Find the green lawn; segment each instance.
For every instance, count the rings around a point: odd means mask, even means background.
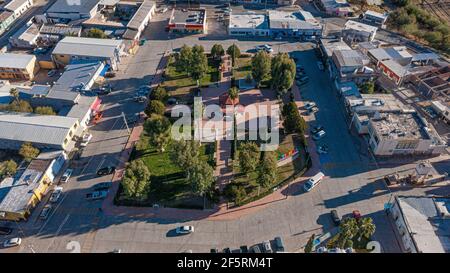
[[[251,75],[251,69],[252,71],[251,62],[251,56],[249,55],[241,55],[240,57],[236,59],[236,66],[234,70],[233,74],[236,80],[237,79],[245,78],[248,76],[246,75]]]
[[[135,149],[132,154],[130,160],[141,159],[151,172],[151,189],[146,200],[136,205],[143,206],[151,206],[155,204],[163,205],[168,207],[189,208],[202,208],[203,204],[203,199],[192,192],[190,183],[186,178],[183,171],[171,162],[168,151],[160,153],[153,147],[149,147],[148,149],[142,150]],[[206,162],[208,159],[208,154],[212,149],[209,147],[210,143],[206,143],[201,146],[201,156]],[[130,203],[130,200],[124,200],[123,198],[119,197],[123,204]],[[141,137],[147,138],[144,133]]]
[[[164,80],[162,84],[166,89],[170,96],[176,97],[180,102],[188,103],[190,101],[190,97],[191,91],[197,87],[196,81],[189,77],[186,72],[178,71],[175,65],[174,57],[171,60],[166,68]],[[218,81],[219,79],[219,75],[218,68],[219,62],[208,57],[208,70],[205,75],[205,76],[201,78],[199,82],[200,86],[208,86]]]
[[[233,167],[234,177],[234,183],[241,184],[246,187],[247,199],[255,198],[258,194],[262,194],[270,190],[277,185],[291,178],[296,174],[300,172],[305,167],[306,163],[306,152],[304,148],[301,148],[300,155],[297,159],[278,168],[278,177],[276,181],[273,181],[273,183],[263,188],[259,187],[257,181],[257,172],[251,172],[248,176],[240,173],[240,169],[237,159]],[[279,148],[277,152],[284,153],[294,148],[294,145],[301,146],[301,142],[296,135],[291,134],[284,137],[280,136],[281,143]]]

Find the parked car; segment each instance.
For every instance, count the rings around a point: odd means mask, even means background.
[[[318,133],[320,131],[324,130],[324,127],[321,125],[317,125],[315,126],[311,129],[311,133],[314,134]]]
[[[82,136],[82,140],[80,144],[80,146],[85,147],[86,147],[92,138],[93,137],[92,134],[87,133]]]
[[[3,247],[6,248],[18,246],[20,246],[20,245],[22,241],[22,239],[18,237],[14,238],[12,238],[7,240],[3,243]]]
[[[53,207],[49,204],[45,205],[39,216],[40,219],[43,220],[49,219],[48,218],[50,213]]]
[[[176,233],[179,234],[189,234],[194,232],[194,227],[192,226],[181,226],[176,228]]]
[[[304,107],[306,111],[307,110],[314,108],[312,107],[316,107],[316,103],[312,102],[307,103]]]
[[[63,191],[63,187],[55,187],[55,188],[52,193],[49,199],[49,202],[54,203],[58,202],[58,200],[59,200],[61,196]]]
[[[265,240],[267,241],[262,242],[263,249],[265,253],[271,253],[273,252],[271,246],[271,245],[269,240]]]
[[[68,182],[68,181],[70,178],[73,172],[73,169],[66,169],[66,170],[63,174],[60,180],[60,182],[64,183]]]
[[[284,252],[285,250],[284,243],[281,237],[278,236],[274,238],[276,248],[275,251],[278,252]]]
[[[104,167],[97,170],[97,174],[98,176],[102,176],[111,174],[115,171],[115,167],[113,166],[106,166],[108,167]]]
[[[145,96],[136,95],[134,98],[135,103],[136,102],[143,103],[147,101],[147,97]]]
[[[94,191],[90,193],[87,193],[85,197],[88,200],[97,200],[106,198],[108,191],[106,190],[103,190],[99,191]]]
[[[336,226],[339,226],[341,221],[341,219],[337,211],[338,210],[332,210],[330,214],[333,222]]]
[[[272,47],[268,46],[270,45],[265,44],[263,45],[256,46],[256,51],[264,50],[265,51],[268,53],[272,53],[273,51]]]
[[[12,233],[12,229],[8,227],[0,227],[0,235],[8,235]]]
[[[312,138],[314,139],[312,140],[316,140],[316,141],[321,139],[322,138],[326,135],[325,131],[321,130],[323,131],[319,131],[318,133],[314,134]]]
[[[257,245],[255,245],[250,248],[250,253],[262,253],[262,252],[259,246]]]
[[[307,192],[311,191],[316,185],[320,183],[320,182],[323,178],[325,176],[322,172],[318,172],[318,173],[309,179],[304,185],[304,190]]]
[[[93,187],[94,191],[107,190],[112,187],[112,182],[100,182],[102,183],[95,184]]]
[[[94,92],[98,95],[107,95],[111,93],[112,89],[112,87],[108,85],[106,85],[101,87],[100,87],[96,89],[94,89]]]

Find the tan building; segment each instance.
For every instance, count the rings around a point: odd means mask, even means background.
[[[39,70],[39,66],[34,55],[22,54],[4,53],[0,53],[0,79],[23,80],[32,80],[38,71]]]

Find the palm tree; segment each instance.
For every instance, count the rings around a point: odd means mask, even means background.
[[[9,93],[10,93],[11,96],[15,98],[14,99],[17,103],[19,99],[19,93],[17,89],[15,88],[11,88]]]
[[[358,240],[360,241],[362,237],[364,237],[368,239],[370,239],[373,234],[375,233],[376,227],[373,223],[373,222],[372,218],[367,217],[359,220],[359,236]]]
[[[233,100],[238,98],[239,96],[239,89],[237,87],[233,87],[229,89],[228,94],[229,98]]]

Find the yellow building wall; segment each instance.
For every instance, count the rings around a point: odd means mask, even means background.
[[[40,68],[49,70],[53,69],[57,68],[56,67],[53,61],[39,61],[39,64]]]

